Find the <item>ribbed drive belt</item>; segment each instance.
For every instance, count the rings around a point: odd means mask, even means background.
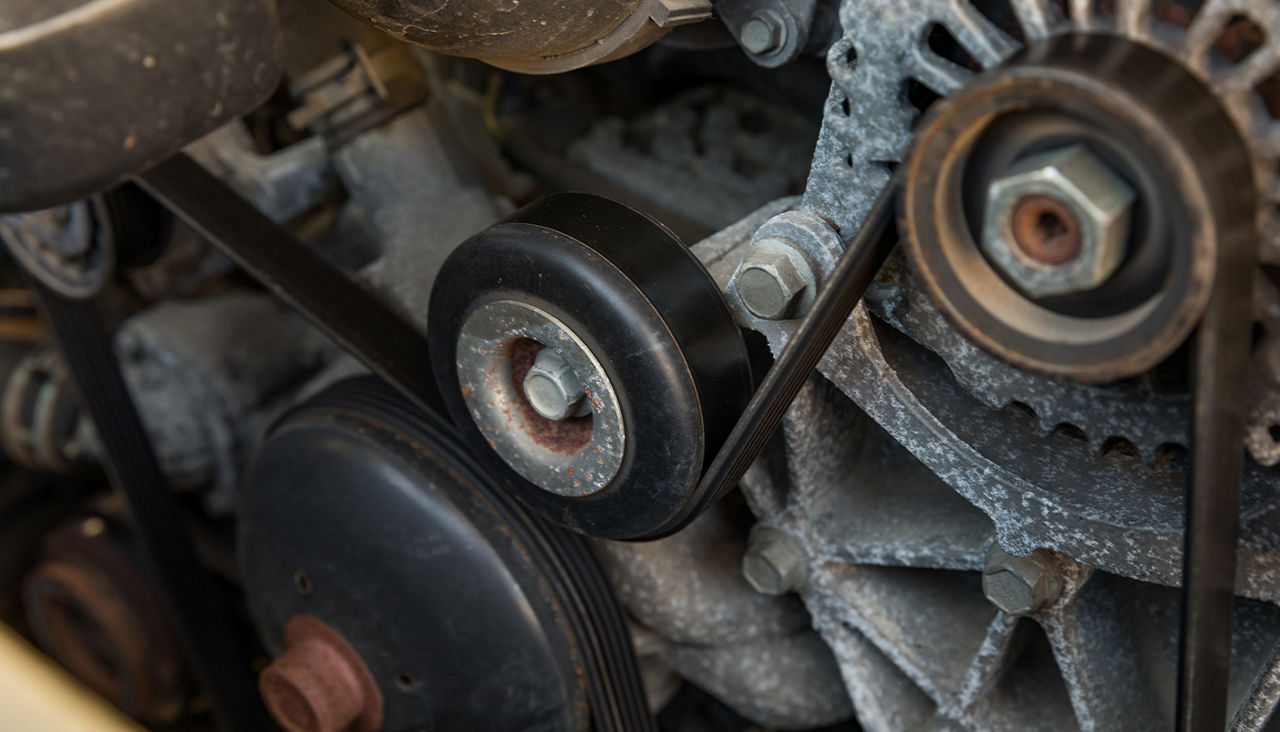
[[[430,365],[426,338],[406,321],[280,228],[187,156],[179,154],[145,172],[137,182],[266,286],[303,313],[332,338],[421,407],[446,415]],[[806,317],[765,378],[701,480],[699,492],[705,499],[690,508],[697,513],[734,487],[776,429],[790,405],[896,243],[893,224],[898,181],[896,177],[885,190],[840,259]]]
[[[69,300],[30,277],[31,287],[65,363],[82,408],[91,418],[104,451],[107,474],[127,499],[135,528],[177,619],[188,657],[210,698],[218,724],[228,730],[267,730],[268,721],[253,680],[249,650],[242,634],[232,625],[234,616],[199,560],[186,519],[158,463],[124,380],[96,300]]]
[[[416,328],[285,231],[186,155],[179,153],[138,176],[137,183],[269,289],[298,310],[337,343],[421,407],[446,415],[436,386],[425,337]]]
[[[139,184],[276,294],[302,312],[311,321],[417,405],[445,416],[430,364],[426,338],[409,323],[280,228],[188,157],[178,154],[137,177]],[[756,458],[894,246],[893,223],[898,182],[896,177],[878,200],[860,231],[853,237],[810,312],[775,363],[703,477],[698,491],[705,498],[690,509],[699,511],[732,488]],[[596,720],[602,729],[611,730],[618,726],[607,720]]]

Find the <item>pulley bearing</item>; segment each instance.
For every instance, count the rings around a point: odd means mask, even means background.
[[[437,279],[430,306],[430,349],[442,394],[464,437],[502,487],[551,520],[588,535],[618,539],[640,539],[665,533],[683,519],[706,461],[720,445],[750,396],[751,380],[744,343],[718,288],[702,266],[673,234],[647,217],[613,201],[581,194],[559,194],[542,200],[462,244],[445,263]],[[557,420],[546,418],[530,400],[525,379],[541,350],[549,348],[567,364],[585,393],[590,412]]]
[[[1110,381],[1143,373],[1173,353],[1195,325],[1207,302],[1217,247],[1227,237],[1252,235],[1251,197],[1238,193],[1253,174],[1241,135],[1210,90],[1175,61],[1145,46],[1104,35],[1065,35],[1033,47],[930,109],[906,162],[906,184],[901,207],[902,230],[911,261],[939,309],[972,341],[1020,367],[1090,382]],[[1022,287],[977,243],[1001,227],[990,225],[987,200],[1037,158],[1078,166],[1081,148],[1101,162],[1084,161],[1085,167],[1108,168],[1134,192],[1123,259],[1096,276],[1086,273],[1084,285],[1035,288]],[[1046,236],[1057,230],[1078,238],[1074,222],[1050,221]],[[1046,204],[1036,217],[1062,217]],[[1029,194],[1014,203],[1021,210],[1031,204]],[[1062,265],[1048,260],[1033,265]]]

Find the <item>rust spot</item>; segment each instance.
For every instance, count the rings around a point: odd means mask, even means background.
[[[574,417],[558,421],[548,420],[537,413],[524,395],[523,382],[537,355],[545,346],[528,338],[518,338],[507,345],[506,352],[509,360],[512,383],[511,390],[514,396],[513,403],[517,406],[523,429],[536,443],[553,452],[571,454],[589,444],[593,430],[593,416]]]
[[[1082,236],[1079,222],[1070,208],[1054,197],[1041,194],[1032,194],[1020,198],[1015,204],[1011,217],[1011,225],[1014,241],[1022,252],[1032,259],[1050,265],[1062,264],[1074,258],[1080,251],[1082,244]]]
[[[316,618],[300,615],[290,619],[285,627],[285,652],[264,669],[259,679],[260,692],[274,719],[289,732],[353,730],[367,732],[380,728],[382,720],[382,698],[370,673],[356,652],[339,633]]]

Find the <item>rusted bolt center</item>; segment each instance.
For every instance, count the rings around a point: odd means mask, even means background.
[[[1010,221],[1014,241],[1021,252],[1034,261],[1049,265],[1059,265],[1069,261],[1079,254],[1082,246],[1082,236],[1080,224],[1074,212],[1064,203],[1052,196],[1041,194],[1031,194],[1018,199],[1013,206]]]

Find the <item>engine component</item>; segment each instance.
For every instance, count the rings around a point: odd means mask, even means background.
[[[800,317],[811,307],[823,282],[829,277],[844,247],[839,236],[826,221],[810,213],[799,211],[784,211],[768,220],[758,228],[752,238],[752,243],[737,271],[732,287],[749,311],[758,317],[770,320],[779,320]]]
[[[71,672],[128,714],[153,725],[173,722],[183,711],[193,692],[192,680],[181,651],[174,621],[125,527],[98,514],[74,518],[47,535],[38,562],[25,576],[22,593],[26,619],[38,644]]]
[[[545,1],[507,4],[493,0],[468,0],[440,5],[416,0],[333,0],[338,5],[359,18],[407,42],[448,54],[481,59],[495,66],[525,73],[557,73],[621,57],[647,47],[675,26],[707,19],[712,15],[710,0],[612,0],[607,3],[586,4]]]
[[[595,542],[596,550],[624,606],[647,631],[647,646],[682,676],[709,690],[738,713],[757,724],[786,729],[804,729],[841,722],[853,713],[832,655],[812,628],[800,603],[792,596],[772,597],[756,593],[742,578],[739,568],[746,546],[746,533],[751,517],[739,497],[729,497],[713,506],[682,531],[654,542]]]
[[[269,0],[232,0],[173,2],[165,0],[131,0],[109,3],[76,0],[52,3],[25,0],[8,4],[0,30],[0,77],[7,81],[0,103],[0,213],[53,207],[93,193],[158,160],[262,101],[278,82],[276,16]]]
[[[26,467],[69,475],[76,475],[90,471],[96,447],[91,445],[92,435],[87,430],[61,364],[52,351],[42,349],[26,356],[14,367],[5,384],[0,410],[0,438],[6,455],[13,461]]]
[[[750,60],[763,67],[774,68],[793,62],[803,54],[821,54],[838,36],[832,5],[818,0],[730,0],[717,4],[717,14]]]
[[[1179,584],[1186,469],[1188,406],[1185,377],[1173,362],[1152,374],[1104,387],[1036,376],[1002,363],[958,333],[932,303],[927,282],[900,261],[891,261],[819,366],[820,374],[787,416],[786,465],[750,474],[743,488],[765,527],[783,530],[803,547],[809,570],[798,590],[837,657],[863,726],[871,730],[928,727],[1021,728],[1025,726],[1139,728],[1172,723],[1178,592],[1144,583]],[[1207,2],[1192,22],[1172,23],[1165,16],[1176,3],[915,3],[850,0],[841,5],[845,36],[827,55],[833,86],[803,208],[845,230],[860,224],[906,150],[921,109],[940,96],[965,97],[978,71],[1036,58],[1036,49],[1011,58],[1019,45],[1083,29],[1106,37],[1079,42],[1099,48],[1128,35],[1154,48],[1170,79],[1189,77],[1167,65],[1184,64],[1204,93],[1183,100],[1229,116],[1222,161],[1203,159],[1233,169],[1238,183],[1214,183],[1230,195],[1269,154],[1265,141],[1275,125],[1253,96],[1253,84],[1274,70],[1273,52],[1254,57],[1256,64],[1208,61],[1209,47],[1237,12],[1273,33],[1271,6]],[[1259,729],[1276,706],[1274,645],[1280,634],[1272,578],[1274,473],[1247,465],[1238,592],[1267,602],[1236,599],[1228,707],[1237,728]],[[1057,594],[1043,577],[1019,576],[1025,599],[995,589],[992,598],[1018,612],[1041,605],[1020,620],[987,602],[980,578],[993,537],[1001,551],[1023,557],[1045,549],[1062,584]],[[729,288],[751,236],[729,230],[694,247],[722,287]],[[766,335],[775,354],[784,351],[795,333],[793,324],[766,321],[729,298],[739,322]],[[948,216],[985,213],[989,186],[979,185]],[[1252,161],[1242,172],[1231,144],[1243,131]],[[1049,139],[1031,154],[1066,149],[1079,138]],[[1253,221],[1246,211],[1219,211],[1228,227]],[[1117,62],[1108,75],[1124,80],[1123,55],[1094,59]],[[929,191],[932,180],[907,174],[905,184]],[[920,198],[921,213],[938,214],[937,199]],[[1141,448],[1130,451],[1122,440],[1130,435]]]
[[[260,678],[261,693],[274,718],[290,732],[338,732],[349,729],[370,732],[382,728],[383,700],[374,680],[354,649],[336,632],[320,621],[304,614],[289,619],[284,628],[284,652],[262,671]]]
[[[108,475],[127,502],[138,537],[176,615],[184,646],[221,723],[234,728],[256,728],[265,721],[265,712],[248,683],[248,646],[217,588],[199,559],[187,519],[163,474],[127,388],[97,301],[65,299],[34,280],[31,287],[82,405],[92,422],[102,446]]]
[[[1210,88],[1245,135],[1255,168],[1270,155],[1267,140],[1277,123],[1271,116],[1277,87],[1265,60],[1275,56],[1267,43],[1279,37],[1265,2],[1235,6],[1228,2],[1184,3],[1139,3],[1120,13],[1112,3],[1073,6],[1068,14],[1058,2],[1035,2],[1002,10],[999,3],[981,2],[953,7],[944,2],[923,3],[907,12],[893,4],[867,0],[841,8],[845,36],[829,50],[827,69],[833,81],[805,205],[842,228],[856,225],[888,178],[887,166],[903,160],[920,107],[963,88],[977,70],[994,68],[1014,53],[1021,43],[1075,30],[1127,37],[1160,50],[1169,60],[1181,63]],[[1081,431],[1095,453],[1131,445],[1150,464],[1157,464],[1188,443],[1189,401],[1186,394],[1160,387],[1163,379],[1140,379],[1104,388],[1057,379],[1040,378],[973,349],[969,339],[960,338],[908,274],[900,269],[884,277],[901,295],[868,303],[878,316],[942,358],[963,387],[991,408],[1031,407],[1039,431],[1046,435],[1062,425]],[[1269,377],[1257,377],[1247,445],[1255,459],[1268,466],[1280,459],[1280,445],[1268,434],[1277,401]],[[1260,256],[1269,262],[1276,230],[1263,205]],[[1253,176],[1261,201],[1267,201],[1274,171],[1260,170]],[[1260,325],[1271,321],[1260,306]],[[1252,50],[1253,66],[1244,55]]]
[[[128,318],[113,338],[124,375],[166,476],[178,490],[203,490],[205,506],[216,515],[230,514],[242,468],[270,422],[286,407],[291,388],[318,370],[332,354],[332,346],[273,298],[253,293],[228,293],[185,302],[166,302]],[[102,463],[102,450],[90,422],[84,418],[68,386],[66,373],[52,353],[41,350],[23,360],[9,379],[0,406],[0,439],[8,456],[30,467],[75,475]]]
[[[635,211],[603,199],[573,193],[546,198],[462,244],[446,261],[437,278],[430,307],[432,358],[449,411],[500,485],[551,520],[592,536],[635,539],[669,531],[685,520],[705,463],[720,445],[750,393],[750,375],[744,345],[715,286],[698,263],[672,234]],[[592,406],[588,416],[549,420],[531,405],[523,386],[528,372],[542,349],[551,348],[570,366]]]
[[[106,285],[118,265],[128,266],[146,263],[158,254],[165,229],[161,211],[157,204],[133,186],[125,185],[91,197],[51,208],[24,213],[0,215],[0,239],[24,268],[48,287],[66,297],[85,298],[98,294]]]
[[[904,235],[912,263],[937,306],[962,333],[1000,357],[1024,368],[1091,381],[1111,381],[1145,372],[1174,352],[1197,322],[1209,295],[1219,243],[1253,235],[1250,191],[1243,198],[1232,181],[1248,180],[1252,165],[1233,123],[1209,89],[1180,66],[1145,46],[1095,35],[1065,35],[1036,46],[933,107],[906,162],[908,184],[903,201]],[[1037,236],[1061,239],[1068,252],[1047,251],[1056,244],[1032,241]],[[1211,150],[1200,144],[1207,137],[1216,141]]]
[[[439,418],[412,410],[389,387],[367,377],[340,383],[304,405],[279,424],[262,448],[243,494],[239,532],[240,563],[251,610],[264,643],[277,655],[287,646],[287,628],[315,620],[345,640],[372,677],[383,702],[382,729],[395,730],[427,726],[451,729],[574,729],[639,730],[653,729],[624,621],[605,580],[582,539],[539,523],[490,485]],[[282,724],[295,719],[269,673],[262,684]],[[413,624],[369,620],[413,616]],[[287,652],[273,667],[293,664]],[[361,486],[359,501],[351,500],[354,485]]]

